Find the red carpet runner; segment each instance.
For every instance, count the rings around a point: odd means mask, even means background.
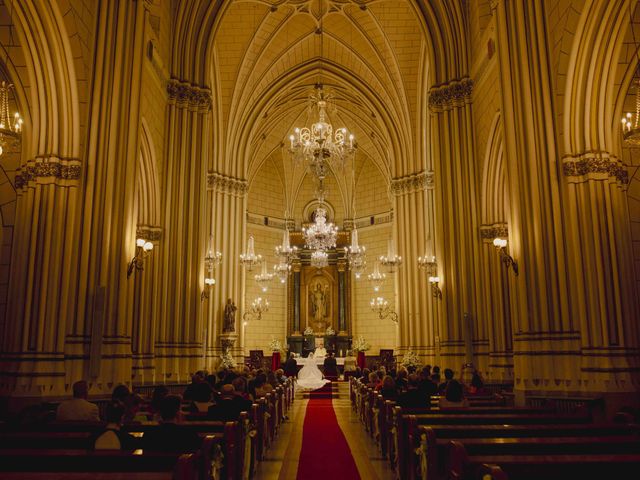
[[[330,395],[331,391],[331,384],[311,393],[304,418],[303,437],[297,475],[297,480],[359,480],[360,476],[347,442],[337,422]]]

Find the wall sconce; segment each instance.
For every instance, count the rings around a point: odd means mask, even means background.
[[[389,306],[388,302],[382,297],[378,297],[371,300],[370,305],[371,309],[378,314],[380,320],[390,317],[393,322],[398,323],[398,314],[393,310]]]
[[[243,325],[245,325],[249,319],[261,320],[262,314],[268,312],[269,308],[269,304],[268,300],[261,297],[257,297],[252,303],[250,309],[243,314]]]
[[[506,249],[507,244],[507,240],[502,238],[496,237],[493,241],[493,245],[498,251],[500,255],[502,261],[508,269],[510,266],[513,270],[515,275],[518,276],[518,266],[516,261],[508,253]]]
[[[136,252],[134,256],[131,260],[128,265],[127,272],[127,278],[129,278],[136,269],[142,271],[144,267],[144,261],[146,257],[150,254],[154,247],[153,243],[142,238],[138,238],[136,241]]]
[[[427,279],[431,285],[432,293],[433,297],[440,299],[442,298],[442,292],[439,286],[440,277],[436,276],[431,276]]]
[[[216,282],[215,278],[209,277],[205,277],[204,281],[205,287],[202,292],[201,295],[201,302],[205,299],[209,299],[209,292],[211,289],[216,283]]]

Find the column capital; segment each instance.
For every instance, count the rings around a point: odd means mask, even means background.
[[[614,177],[619,184],[626,185],[629,183],[629,175],[626,166],[614,155],[606,151],[594,150],[590,150],[585,152],[568,154],[563,156],[562,161],[563,174],[573,183],[582,183],[591,180],[605,180]]]
[[[202,113],[206,113],[211,109],[212,103],[212,99],[211,90],[207,87],[195,85],[175,79],[170,79],[167,83],[167,92],[169,96],[169,103],[174,104],[179,107],[196,109]]]
[[[443,84],[434,86],[429,90],[428,105],[432,112],[439,112],[462,106],[471,102],[471,97],[473,89],[473,80],[467,76],[463,78],[452,80]]]
[[[434,171],[423,171],[417,173],[391,179],[390,189],[393,194],[399,196],[424,190],[434,188]]]
[[[21,167],[15,177],[15,188],[19,190],[27,186],[31,182],[45,184],[56,183],[66,186],[78,184],[81,177],[82,170],[80,160],[76,158],[65,158],[50,154],[38,156]]]
[[[148,241],[155,243],[159,242],[162,237],[163,228],[159,226],[141,225],[137,225],[136,230],[136,238],[143,238]]]
[[[508,227],[506,223],[497,223],[490,225],[480,225],[480,236],[483,241],[491,241],[497,237],[508,237]]]
[[[214,172],[209,172],[207,175],[207,189],[216,191],[240,197],[245,196],[248,192],[248,183],[246,180],[233,177]]]

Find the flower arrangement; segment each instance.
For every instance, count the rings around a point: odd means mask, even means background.
[[[304,335],[306,336],[315,334],[314,333],[314,330],[309,326],[308,325],[304,331]]]
[[[221,361],[221,365],[225,368],[230,369],[234,368],[236,365],[236,363],[233,357],[229,351],[224,351],[220,356]]]
[[[282,344],[279,340],[272,338],[272,339],[269,344],[269,347],[272,352],[279,352],[283,350]]]
[[[332,336],[336,334],[335,330],[330,326],[326,328],[325,335],[330,336]]]
[[[365,352],[371,348],[362,335],[352,342],[352,350],[355,352],[361,352],[359,351]]]
[[[404,356],[402,362],[403,366],[404,366],[408,369],[416,369],[422,366],[422,362],[419,356],[412,351],[410,349]]]

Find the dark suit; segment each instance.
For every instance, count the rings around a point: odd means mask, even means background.
[[[216,421],[237,421],[241,412],[245,411],[250,413],[252,402],[239,396],[235,396],[232,398],[222,398],[214,405],[208,408],[208,419]]]
[[[324,370],[323,372],[325,377],[330,378],[328,377],[333,377],[337,379],[338,375],[339,376],[337,364],[337,360],[333,357],[326,357],[323,364]]]
[[[283,370],[284,370],[286,376],[290,377],[294,377],[297,376],[297,363],[295,359],[293,358],[288,358],[284,364]]]
[[[430,397],[425,396],[419,389],[411,388],[410,389],[398,396],[396,403],[400,407],[408,409],[413,408],[430,408]]]
[[[146,432],[143,438],[143,444],[145,449],[156,451],[173,452],[192,452],[200,448],[201,440],[197,433],[187,427],[173,423],[162,423],[155,429]]]

